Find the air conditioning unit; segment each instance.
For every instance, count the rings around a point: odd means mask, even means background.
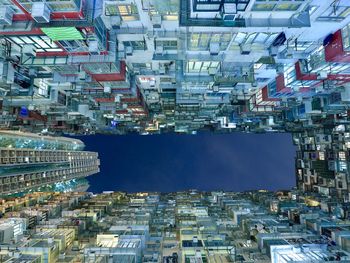
[[[155,52],[156,54],[161,55],[163,54],[163,49],[164,51],[163,46],[157,46]]]
[[[217,69],[215,68],[209,68],[208,73],[210,74],[208,75],[214,76],[212,75],[216,75],[217,71]]]
[[[49,23],[50,21],[51,10],[50,9],[47,3],[43,2],[34,2],[32,5],[32,10],[31,15],[36,22],[39,23]]]
[[[36,55],[35,46],[30,44],[26,44],[28,45],[24,45],[22,48],[22,54],[29,57],[32,57]]]
[[[315,87],[316,94],[317,93],[319,93],[324,91],[324,89],[322,85]]]
[[[210,55],[218,55],[220,51],[220,43],[210,43],[209,52],[210,50]]]
[[[251,45],[249,44],[243,44],[245,45],[240,45],[240,51],[242,55],[249,55],[251,52]]]
[[[76,85],[75,88],[76,93],[77,92],[81,92],[83,88],[81,85]]]
[[[121,96],[120,95],[116,95],[114,98],[114,102],[119,103],[120,103],[121,99]]]
[[[214,92],[219,92],[219,86],[217,85],[213,85],[213,87],[212,87]]]
[[[121,18],[118,16],[110,16],[110,23],[112,27],[119,26],[121,25]]]
[[[80,80],[85,80],[86,79],[86,75],[87,75],[85,71],[80,71],[78,74],[79,81]]]
[[[318,74],[318,79],[327,79],[328,75],[329,74],[325,71],[320,71]]]
[[[237,9],[237,5],[234,3],[224,3],[223,7],[222,8],[222,19],[226,21],[234,21],[236,19]]]
[[[279,52],[279,48],[275,46],[271,46],[269,50],[270,55],[273,56],[277,56],[278,52]]]
[[[109,86],[104,86],[104,93],[111,93],[111,87]]]
[[[93,40],[89,41],[89,44],[88,49],[89,53],[96,54],[100,53],[99,52],[98,41],[96,40]]]
[[[165,73],[165,68],[164,67],[160,67],[159,69],[159,73],[160,75],[164,75]]]
[[[154,15],[151,17],[151,21],[152,23],[154,28],[160,28],[161,26],[162,20],[161,15]]]
[[[152,5],[151,1],[142,1],[142,9],[145,11],[149,11],[152,7],[153,9],[153,3]]]
[[[133,48],[131,46],[127,46],[125,49],[126,55],[131,56],[133,53]]]
[[[10,25],[12,24],[13,14],[14,13],[13,9],[9,6],[3,6],[1,7],[0,8],[0,25]]]

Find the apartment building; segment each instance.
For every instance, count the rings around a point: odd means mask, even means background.
[[[97,153],[93,152],[83,151],[84,145],[82,141],[75,139],[61,137],[41,136],[36,134],[11,131],[0,130],[0,195],[13,194],[36,190],[54,190],[67,191],[84,184],[83,178],[99,172],[99,161]]]
[[[302,191],[295,190],[279,192],[257,191],[237,193],[220,191],[212,192],[191,191],[164,194],[158,193],[131,193],[111,192],[94,195],[86,193],[35,193],[16,198],[19,203],[30,201],[31,205],[27,207],[16,206],[11,199],[3,199],[3,203],[11,207],[11,211],[4,213],[0,223],[1,237],[6,237],[6,244],[2,239],[0,244],[2,260],[32,259],[28,262],[122,262],[130,263],[149,262],[267,262],[346,262],[350,260],[349,241],[350,222],[344,211],[349,210],[344,206],[326,211],[321,194],[305,198]],[[13,228],[5,229],[11,223],[29,222],[21,211],[50,203],[59,205],[62,201],[64,205],[59,213],[54,213],[53,205],[48,209],[50,216],[35,223],[34,228],[22,223],[20,233]],[[110,204],[110,211],[92,220],[92,211],[100,212],[94,205],[102,201]],[[241,214],[239,222],[235,222],[237,212],[250,210],[250,213]],[[80,214],[83,208],[91,213],[85,216]],[[134,199],[144,200],[138,203],[136,212]],[[273,203],[276,209],[270,209]],[[143,218],[148,215],[148,219]]]

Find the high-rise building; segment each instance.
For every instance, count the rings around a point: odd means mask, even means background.
[[[311,117],[321,116],[330,112],[344,114],[349,100],[349,4],[346,0],[278,1],[238,0],[188,0],[82,1],[47,1],[43,2],[14,0],[2,1],[0,34],[1,48],[0,75],[1,113],[0,126],[20,127],[35,132],[40,132],[44,129],[58,133],[89,134],[97,132],[118,134],[132,132],[146,134],[173,131],[180,133],[193,133],[201,129],[223,132],[242,131],[256,132],[277,131],[291,131],[287,128],[301,122],[311,123]]]
[[[0,262],[101,262],[132,263],[275,262],[350,262],[350,11],[350,0],[75,0],[0,0],[0,196]],[[84,178],[99,171],[98,153],[83,151],[84,145],[80,140],[39,134],[68,135],[104,133],[113,134],[139,133],[150,134],[169,132],[194,134],[199,130],[218,132],[291,132],[296,149],[296,189],[278,192],[258,191],[239,193],[219,191],[207,192],[191,191],[172,193],[132,193],[108,192],[94,195],[73,190],[87,190]]]
[[[199,129],[215,132],[291,132],[297,147],[296,167],[298,188],[306,192],[336,197],[339,202],[348,202],[350,198],[349,144],[350,60],[350,2],[346,0],[153,0],[82,0],[60,1],[0,0],[0,128],[38,133],[47,132],[59,134],[90,134],[99,133],[122,134],[133,132],[144,134],[170,132],[195,134]]]
[[[251,263],[326,262],[349,262],[350,258],[348,211],[328,202],[305,196],[303,192],[291,191],[278,192],[256,191],[241,193],[219,191],[209,192],[191,191],[162,194],[145,192],[137,193],[108,192],[94,195],[86,193],[35,193],[13,199],[3,199],[0,208],[3,216],[0,220],[0,258],[5,262],[21,261],[49,263],[53,262],[62,263],[67,262],[164,263],[247,262]]]
[[[0,195],[12,194],[26,192],[36,190],[64,190],[65,185],[68,190],[75,190],[67,188],[70,186],[79,186],[79,181],[88,176],[99,172],[99,163],[98,154],[94,152],[83,151],[84,145],[82,141],[75,139],[60,137],[40,136],[35,134],[11,131],[6,131],[0,130]]]

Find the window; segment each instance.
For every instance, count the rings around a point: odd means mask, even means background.
[[[20,46],[26,45],[26,44],[30,45],[34,45],[35,48],[37,52],[50,52],[62,51],[62,49],[53,42],[49,37],[45,36],[42,36],[37,35],[33,36],[26,36],[8,37],[8,40]]]
[[[59,12],[68,11],[77,10],[77,8],[75,4],[73,3],[50,3],[49,5],[52,11],[55,12]]]
[[[42,95],[40,96],[48,97],[50,93],[50,89],[48,80],[46,79],[36,79],[34,84],[37,86],[37,94]]]
[[[298,10],[298,9],[300,6],[300,4],[288,3],[283,3],[276,5],[276,6],[275,10],[278,11],[294,11]]]
[[[138,20],[139,18],[138,11],[136,5],[132,4],[131,5],[119,6],[118,7],[119,13],[123,21],[131,21]]]
[[[179,11],[178,8],[178,0],[152,0],[152,5],[150,8],[149,13],[151,17],[155,16],[156,15],[160,15],[163,21],[174,21],[178,20]]]
[[[350,51],[350,25],[348,25],[343,28],[342,28],[341,32],[342,34],[342,38],[344,50],[349,51]]]
[[[119,67],[114,63],[85,63],[83,66],[84,70],[90,73],[96,74],[107,73],[119,73],[120,71]]]
[[[217,69],[219,66],[219,62],[215,62],[207,61],[203,62],[193,61],[188,61],[186,67],[186,72],[191,73],[208,73],[209,69]]]
[[[319,152],[319,159],[321,160],[325,160],[325,156],[324,152]]]
[[[288,86],[295,80],[296,80],[296,74],[294,68],[294,64],[292,65],[286,69],[285,70],[284,76],[285,78],[285,85]]]
[[[194,11],[198,12],[203,11],[212,11],[216,12],[220,10],[223,4],[228,3],[226,4],[232,3],[236,4],[237,10],[238,11],[245,11],[249,2],[249,0],[228,0],[224,1],[220,0],[193,0],[194,2]]]
[[[139,18],[137,7],[135,4],[122,5],[110,4],[106,4],[105,9],[105,15],[108,16],[117,16],[119,15],[123,21],[131,21],[138,20]]]
[[[342,161],[345,161],[346,159],[346,157],[345,152],[339,152],[338,155],[339,155],[339,159]]]
[[[108,16],[115,16],[119,15],[119,14],[118,10],[117,5],[113,4],[107,4],[106,2],[105,9],[105,15]]]
[[[253,5],[252,10],[253,11],[294,11],[298,10],[301,5],[301,4],[293,2],[285,3],[282,2],[280,3],[276,1],[276,3],[270,3],[273,1],[271,1],[268,3],[260,3],[259,2],[263,2],[261,1],[257,1],[258,3],[255,4]]]
[[[88,49],[87,45],[84,41],[78,40],[62,40],[64,41],[59,41],[60,44],[66,51],[71,52],[76,52],[87,51]]]
[[[194,11],[219,11],[221,6],[221,0],[194,0]]]
[[[147,50],[146,42],[144,40],[142,41],[123,41],[124,47],[132,47],[133,50]]]
[[[177,50],[178,44],[177,46],[177,41],[175,40],[156,40],[156,46],[162,46],[164,50]]]
[[[347,170],[347,166],[346,162],[342,161],[340,161],[339,164],[339,171],[346,171]]]
[[[219,43],[220,45],[220,50],[226,50],[232,38],[232,33],[193,33],[190,35],[189,42],[189,49],[192,50],[209,50],[210,43]]]
[[[151,70],[151,63],[132,63],[133,68],[138,70],[142,69],[146,69]]]
[[[257,3],[256,5],[255,3],[252,9],[252,11],[272,11],[276,5],[274,4],[269,4],[271,3],[265,4],[261,4]]]
[[[50,1],[46,1],[46,2],[51,10],[54,12],[66,12],[79,11],[80,7],[80,1],[72,0],[64,0],[66,1],[58,0],[48,0]],[[32,3],[35,2],[41,2],[37,0],[18,0],[19,4],[25,8],[26,10],[30,12],[32,7]]]

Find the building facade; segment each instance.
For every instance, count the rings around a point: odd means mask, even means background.
[[[305,196],[304,192],[292,191],[277,192],[259,191],[237,193],[220,191],[210,192],[190,191],[163,194],[146,192],[138,193],[107,192],[94,195],[86,193],[34,193],[14,199],[5,199],[1,201],[0,209],[3,216],[0,220],[1,246],[0,257],[4,262],[22,261],[51,263],[78,262],[152,263],[223,262],[275,263],[296,262],[348,262],[350,258],[348,209],[340,207],[316,196]]]
[[[83,151],[84,145],[80,140],[68,138],[60,137],[40,136],[35,134],[0,130],[0,195],[13,194],[37,190],[73,190],[68,187],[79,186],[82,179],[88,176],[99,172],[99,163],[98,154],[94,152]]]
[[[348,100],[349,64],[349,3],[345,0],[281,1],[235,0],[209,1],[159,0],[101,1],[49,1],[41,3],[15,0],[2,2],[0,35],[2,56],[0,85],[2,114],[0,125],[6,127],[21,127],[33,132],[40,132],[45,129],[58,133],[89,134],[97,132],[121,134],[132,132],[147,134],[174,131],[180,133],[194,133],[199,130],[206,129],[221,132],[244,131],[258,132],[273,131],[290,131],[284,126],[306,121],[310,123],[312,115],[331,112],[345,113]]]
[[[95,1],[91,0],[43,1],[1,0],[0,13],[0,128],[38,133],[73,134],[92,134],[97,133],[124,134],[131,132],[146,134],[169,132],[194,134],[201,129],[216,132],[290,132],[297,147],[296,168],[297,187],[307,192],[335,197],[341,204],[350,200],[349,143],[350,60],[350,3],[346,0],[284,0],[270,1],[248,0],[155,0]],[[69,176],[68,162],[76,168],[90,166],[88,174],[96,171],[96,164],[79,164],[67,161],[65,170]],[[3,188],[12,190],[20,185],[12,178]],[[68,158],[64,153],[51,158]],[[12,160],[7,149],[3,157]],[[60,165],[51,165],[54,171]]]

